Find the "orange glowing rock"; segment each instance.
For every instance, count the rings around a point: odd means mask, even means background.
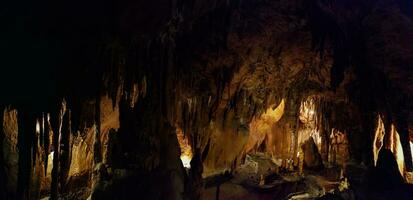
[[[386,132],[384,124],[381,116],[379,114],[377,124],[375,135],[373,142],[374,163],[377,164],[378,155],[380,151],[381,147],[383,149],[384,138],[388,138],[388,140],[387,144],[384,148],[389,149],[393,154],[397,162],[398,168],[400,172],[400,174],[406,174],[405,177],[406,181],[409,181],[409,176],[405,173],[404,168],[404,156],[399,134],[396,129],[394,124],[391,124],[390,129],[391,130],[386,133]],[[387,137],[386,134],[390,134]]]
[[[273,125],[280,120],[284,113],[285,105],[285,101],[283,98],[280,103],[275,109],[271,108],[267,109],[265,113],[263,114],[258,118],[253,119],[249,126],[250,132],[248,140],[246,147],[246,152],[248,152],[252,150],[260,144],[264,142],[265,138],[270,139],[273,137],[271,133],[272,133],[272,125]]]
[[[193,154],[192,153],[192,148],[190,144],[189,145],[189,140],[187,136],[186,138],[182,130],[183,129],[177,128],[176,130],[178,140],[181,150],[181,154],[180,158],[185,168],[190,168],[190,163],[192,159]]]

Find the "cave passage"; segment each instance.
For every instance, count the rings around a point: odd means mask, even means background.
[[[63,200],[80,199],[206,200],[327,199],[361,200],[380,199],[413,199],[413,5],[410,0],[164,0],[138,1],[120,0],[9,2],[2,4],[0,11],[2,29],[0,36],[0,199],[20,200],[39,199]]]

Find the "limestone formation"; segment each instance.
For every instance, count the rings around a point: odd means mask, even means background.
[[[213,197],[241,198],[318,198],[339,185],[340,170],[350,183],[350,189],[324,195],[372,200],[384,192],[367,186],[385,173],[397,187],[387,188],[403,200],[411,190],[413,167],[413,70],[413,3],[409,0],[198,0],[189,1],[163,0],[139,1],[93,0],[89,1],[50,1],[17,3],[10,1],[3,4],[0,13],[2,24],[0,52],[1,57],[0,82],[0,198],[5,199],[100,199],[208,199],[214,187]],[[379,186],[385,188],[385,180],[377,179]]]

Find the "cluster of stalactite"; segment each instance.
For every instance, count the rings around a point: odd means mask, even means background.
[[[101,149],[99,132],[100,117],[96,118],[96,122],[92,120],[90,122],[82,121],[82,128],[74,128],[72,122],[71,109],[64,99],[60,105],[60,109],[54,113],[42,113],[38,115],[34,113],[26,112],[23,110],[7,108],[1,112],[2,114],[2,155],[8,155],[8,158],[2,158],[2,162],[8,171],[1,181],[5,181],[6,190],[4,194],[9,198],[23,199],[34,198],[38,198],[43,195],[50,194],[51,198],[57,199],[57,194],[68,190],[68,183],[70,179],[80,175],[90,177],[89,171],[92,167],[87,158],[89,154],[95,156],[95,162],[99,162]],[[86,115],[90,114],[95,115],[83,109],[82,114]],[[93,135],[99,138],[91,140]],[[85,124],[92,123],[93,127]],[[100,105],[95,107],[100,110]],[[77,162],[85,162],[81,165]]]
[[[311,137],[312,137],[322,157],[324,163],[344,167],[351,160],[358,162],[368,162],[362,155],[374,153],[374,156],[367,159],[374,159],[374,163],[376,163],[381,149],[388,149],[392,152],[397,163],[401,175],[405,177],[406,181],[410,181],[410,173],[405,169],[408,164],[405,160],[405,151],[401,141],[402,136],[397,130],[397,125],[385,121],[382,114],[375,118],[376,122],[369,121],[368,124],[361,119],[366,116],[361,115],[360,110],[355,104],[349,101],[345,94],[335,93],[332,94],[327,92],[322,95],[312,95],[302,98],[296,118],[292,117],[287,121],[286,115],[282,116],[281,120],[274,120],[266,123],[265,116],[258,117],[259,120],[252,121],[249,144],[246,152],[259,151],[269,153],[274,157],[284,159],[293,159],[300,150],[298,148],[304,144]],[[290,124],[298,123],[296,133]],[[370,131],[364,132],[366,126],[372,126],[373,127]],[[360,147],[360,144],[366,144],[368,148]],[[261,130],[254,127],[263,127],[270,126]],[[408,149],[407,155],[411,157],[410,151],[412,150]],[[283,141],[278,143],[274,142],[274,137],[276,141]],[[285,112],[288,113],[288,104]],[[406,141],[411,145],[410,139]],[[286,128],[286,124],[291,128]],[[373,137],[373,141],[368,140]]]
[[[284,106],[281,116],[275,115],[271,117],[278,119],[269,120],[265,118],[265,114],[259,117],[250,124],[250,134],[248,144],[246,148],[246,152],[259,151],[270,153],[274,157],[282,159],[295,159],[301,147],[311,136],[323,158],[326,163],[338,164],[342,165],[349,160],[347,131],[355,131],[349,128],[357,124],[356,121],[349,121],[350,117],[345,115],[350,115],[350,113],[342,113],[345,109],[341,110],[336,108],[346,105],[339,104],[335,101],[331,102],[323,96],[313,96],[302,98],[297,110],[293,117],[284,114]],[[345,156],[338,162],[331,157],[338,157]],[[341,147],[342,151],[336,151],[338,145]],[[287,104],[286,111],[290,109]]]
[[[331,101],[324,97],[310,96],[303,100],[300,108],[299,125],[300,123],[299,132],[300,137],[298,143],[303,144],[310,136],[314,140],[323,159],[327,163],[343,165],[348,161],[348,136],[347,132],[355,130],[349,130],[349,128],[354,126],[358,123],[354,121],[349,121],[351,113],[345,110],[350,107],[344,102],[340,103],[338,99]],[[339,162],[335,162],[337,161],[336,157],[343,157]],[[342,149],[342,151],[338,150]]]
[[[374,165],[377,165],[379,154],[382,149],[386,149],[392,152],[401,176],[405,178],[406,181],[410,182],[412,181],[410,176],[411,172],[409,172],[406,168],[408,165],[405,160],[409,160],[407,156],[411,156],[411,154],[405,154],[404,148],[402,144],[401,136],[394,124],[387,124],[384,119],[383,115],[378,114],[376,123],[375,124],[375,133],[373,139],[372,147],[373,151]],[[413,142],[409,141],[409,146],[411,146]]]
[[[404,66],[411,66],[412,58],[405,53],[411,50],[411,46],[403,44],[411,43],[411,16],[403,11],[402,6],[410,6],[404,1],[377,1],[356,3],[352,2],[320,1],[313,1],[313,6],[316,12],[311,12],[310,21],[316,48],[322,52],[327,41],[332,41],[334,62],[331,70],[332,88],[339,88],[345,78],[348,71],[353,71],[356,77],[353,83],[348,84],[347,92],[349,96],[349,100],[356,105],[361,113],[366,113],[358,116],[361,121],[360,133],[364,139],[362,149],[355,147],[362,154],[358,159],[369,165],[373,164],[373,153],[371,149],[376,127],[377,116],[378,112],[383,116],[386,126],[386,131],[391,131],[390,124],[394,124],[399,133],[404,155],[408,155],[405,164],[407,171],[412,171],[411,150],[409,144],[409,133],[408,128],[411,118],[410,110],[412,105],[405,101],[410,98],[411,88],[402,74],[409,74],[409,71],[404,70]],[[391,24],[390,21],[399,21],[398,25]],[[399,60],[402,62],[395,64],[393,60]],[[355,134],[350,132],[353,137],[360,137]],[[391,33],[397,33],[396,35],[390,37]],[[377,61],[379,57],[384,59]],[[344,19],[338,16],[345,16]],[[401,31],[397,29],[403,27]]]
[[[358,20],[371,11],[358,4],[362,9],[345,9],[334,1],[236,1],[210,2],[200,0],[189,4],[181,2],[159,7],[142,3],[116,4],[122,10],[101,18],[109,23],[103,30],[112,34],[80,36],[67,41],[87,41],[93,38],[106,38],[75,47],[65,44],[74,51],[92,46],[90,50],[79,56],[79,63],[69,54],[67,60],[75,60],[67,66],[68,76],[57,85],[58,92],[42,86],[34,89],[41,91],[43,99],[32,96],[25,101],[33,100],[34,107],[20,99],[15,103],[12,98],[0,103],[2,124],[0,138],[9,140],[14,154],[18,155],[18,161],[12,160],[17,169],[15,181],[7,178],[7,171],[0,167],[0,183],[16,189],[0,188],[0,193],[21,199],[41,196],[44,190],[54,199],[74,185],[76,177],[93,190],[91,195],[124,195],[134,192],[144,199],[156,199],[173,196],[178,199],[184,194],[191,199],[198,199],[203,177],[235,169],[242,161],[247,150],[264,148],[285,158],[297,156],[300,146],[300,129],[306,126],[300,120],[300,110],[310,96],[311,113],[306,114],[309,127],[321,136],[320,152],[324,160],[329,160],[332,144],[329,136],[337,131],[347,135],[351,158],[373,165],[372,136],[375,131],[377,112],[384,113],[384,127],[394,124],[398,132],[405,159],[405,171],[413,171],[409,142],[408,113],[409,103],[395,91],[401,86],[392,86],[387,78],[370,64],[364,52],[368,45],[361,33],[371,31],[362,27]],[[249,145],[251,122],[265,116],[266,110],[284,103],[282,118],[273,120],[271,130],[280,142],[263,145],[269,138],[259,140],[260,145]],[[179,158],[181,154],[176,132],[179,127],[192,149],[191,168],[187,174]],[[356,79],[353,83],[341,84],[346,77],[343,71],[353,68]],[[5,149],[10,148],[1,143],[0,162],[6,166]],[[164,14],[157,16],[140,16],[150,10],[158,10]],[[153,21],[149,27],[139,20],[146,17]],[[12,122],[16,127],[11,135],[6,134]],[[125,185],[133,185],[134,191],[127,191]],[[348,94],[350,100],[343,98],[341,93]],[[50,170],[50,185],[46,180]],[[353,15],[347,12],[361,11]],[[71,66],[79,66],[72,71]],[[341,14],[347,18],[336,17]]]
[[[78,175],[86,176],[86,184],[93,188],[98,187],[100,179],[95,169],[101,170],[102,162],[115,168],[128,169],[145,174],[149,177],[156,171],[168,170],[184,179],[185,175],[179,164],[171,164],[164,154],[167,150],[179,148],[175,133],[176,126],[180,128],[192,147],[193,155],[189,177],[188,194],[200,187],[204,164],[212,174],[221,169],[234,168],[241,160],[240,154],[248,136],[248,124],[254,117],[262,114],[271,105],[281,102],[282,90],[289,87],[288,77],[293,77],[306,65],[296,62],[293,49],[282,50],[282,46],[289,44],[281,40],[269,42],[262,48],[263,43],[253,41],[266,41],[269,36],[263,35],[253,36],[259,29],[272,26],[267,20],[254,29],[247,28],[256,24],[245,23],[237,17],[248,19],[261,18],[281,18],[265,11],[263,16],[250,15],[250,3],[229,2],[229,4],[219,4],[212,10],[207,9],[197,13],[182,13],[175,9],[168,22],[160,28],[159,35],[145,35],[131,39],[125,36],[105,41],[90,53],[92,61],[83,62],[79,65],[92,65],[85,70],[68,70],[72,78],[66,76],[58,86],[59,92],[42,104],[51,104],[33,109],[29,106],[15,105],[18,113],[18,129],[17,146],[19,153],[17,190],[8,192],[21,198],[38,197],[41,191],[30,179],[40,173],[31,171],[42,167],[34,167],[33,163],[42,163],[45,172],[51,171],[51,184],[44,189],[54,199],[65,190],[69,180]],[[113,116],[119,125],[114,131],[109,131],[102,117],[109,112],[102,111],[102,103],[107,104],[107,100],[112,101],[112,108],[118,110],[118,117]],[[291,27],[275,27],[271,34],[284,37],[305,26],[298,17]],[[194,17],[191,21],[196,25],[191,30],[181,29],[182,18],[188,15],[200,15],[205,14],[202,18]],[[239,29],[250,33],[241,36],[249,51],[237,52],[239,48],[236,33]],[[315,57],[311,48],[310,41],[305,41],[304,57]],[[141,187],[138,191],[150,193],[146,188],[155,188],[156,182]],[[221,145],[222,141],[240,140],[240,144]],[[228,50],[216,55],[213,50],[223,48],[229,44]],[[228,30],[231,20],[235,20],[237,28]],[[219,23],[213,30],[206,31],[211,23]],[[105,148],[113,149],[106,158],[103,152]],[[171,151],[171,157],[176,156],[179,162],[179,151]],[[36,124],[39,120],[39,139],[36,139]],[[223,159],[217,161],[216,157],[223,151]],[[254,11],[267,8],[257,5]],[[285,70],[285,66],[296,66],[291,70]],[[172,135],[176,141],[171,143],[168,139]],[[210,60],[206,66],[202,60],[206,58]],[[281,87],[275,82],[286,82]],[[308,38],[308,33],[303,33],[303,38]],[[78,168],[85,164],[85,171]],[[53,158],[50,171],[50,157]],[[208,37],[216,34],[218,38]],[[310,61],[317,63],[318,58]],[[13,104],[12,100],[4,104]],[[298,42],[294,46],[303,44]],[[285,22],[288,18],[282,18]]]
[[[2,151],[3,155],[10,153],[9,158],[1,158],[8,171],[3,180],[6,181],[6,190],[4,194],[16,196],[8,196],[8,198],[12,197],[22,199],[33,197],[39,197],[41,191],[53,191],[57,192],[58,187],[50,188],[50,180],[55,187],[58,183],[67,178],[68,166],[70,159],[68,152],[70,151],[70,139],[71,135],[70,112],[63,107],[61,111],[53,117],[49,114],[44,113],[39,115],[26,113],[10,108],[2,109],[1,121],[2,137]],[[53,154],[53,169],[48,169],[50,154],[52,152],[57,152]],[[12,168],[17,168],[17,170],[12,170]],[[17,162],[13,161],[17,158]],[[51,171],[51,175],[47,173]]]

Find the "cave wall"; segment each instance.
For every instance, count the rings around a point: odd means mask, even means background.
[[[18,133],[17,116],[17,110],[3,110],[3,132],[4,134],[2,142],[2,155],[4,171],[6,177],[4,177],[8,184],[4,186],[6,187],[5,192],[10,193],[16,193],[17,183],[18,156],[17,144],[18,140],[17,137]]]
[[[81,174],[80,183],[92,187],[92,197],[97,198],[101,195],[124,195],[132,193],[143,198],[162,199],[169,195],[179,199],[183,196],[194,199],[200,196],[201,177],[232,169],[242,162],[243,155],[265,139],[266,147],[274,146],[272,153],[283,156],[296,155],[299,148],[299,109],[302,100],[311,95],[319,96],[323,99],[318,113],[323,113],[320,131],[325,135],[334,127],[348,133],[350,157],[368,164],[373,164],[373,143],[376,115],[380,113],[385,116],[384,126],[394,123],[400,136],[407,172],[412,170],[408,128],[411,123],[411,85],[410,81],[412,18],[401,9],[400,1],[286,1],[199,1],[189,2],[156,0],[151,2],[112,1],[80,3],[70,2],[27,4],[31,11],[15,20],[17,24],[7,23],[8,30],[2,38],[12,38],[6,42],[5,64],[11,68],[2,75],[0,85],[7,97],[1,100],[0,108],[4,109],[1,162],[5,166],[0,175],[7,186],[7,194],[20,199],[37,198],[49,185],[52,199],[76,183],[75,176]],[[271,124],[266,135],[251,129],[251,123],[258,119],[272,106],[277,105],[285,98],[285,112],[276,124]],[[179,159],[180,152],[175,130],[178,126],[189,139],[193,152],[190,173],[186,174]],[[324,145],[320,155],[326,159],[329,145]],[[4,108],[10,105],[17,110],[18,116]],[[53,165],[49,165],[51,151],[60,152],[53,154]],[[40,131],[36,131],[36,121],[42,121]],[[250,142],[255,133],[259,135],[257,140]],[[37,176],[44,169],[47,177]],[[78,16],[73,15],[72,10],[79,10]],[[130,192],[128,185],[137,189]],[[33,66],[29,70],[21,66]],[[6,17],[14,16],[7,12]]]

